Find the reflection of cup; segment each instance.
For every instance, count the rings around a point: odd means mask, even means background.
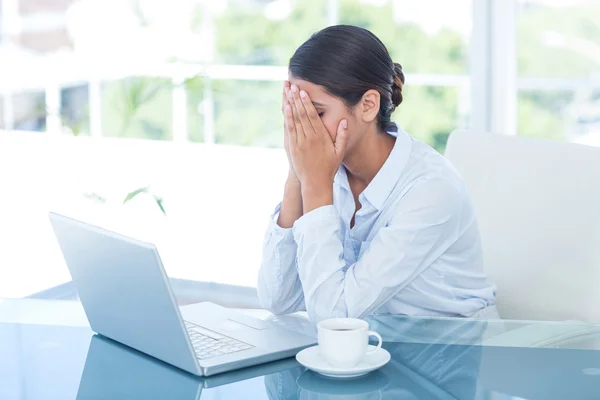
[[[370,354],[381,348],[382,342],[382,338],[377,332],[367,330],[369,326],[367,322],[359,319],[349,318],[335,318],[322,321],[318,325],[318,341],[320,353],[331,366],[341,368],[351,368],[355,366],[362,360],[365,355]],[[374,336],[378,338],[378,344],[376,349],[368,350],[368,340],[370,336]]]
[[[299,399],[306,400],[332,400],[336,399],[357,400],[370,400],[381,399],[382,395],[382,391],[389,383],[389,378],[383,373],[379,371],[375,371],[365,377],[349,380],[340,380],[323,377],[311,371],[306,371],[298,378],[296,382],[299,388]]]

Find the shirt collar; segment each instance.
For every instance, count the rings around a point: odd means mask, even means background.
[[[396,136],[396,141],[390,154],[379,171],[361,195],[373,206],[380,211],[399,179],[402,174],[410,156],[412,145],[412,139],[409,134],[404,131],[398,126],[398,132],[388,132],[391,136]],[[341,165],[335,177],[334,182],[350,192],[350,189],[345,168]]]

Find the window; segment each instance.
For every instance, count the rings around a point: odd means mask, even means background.
[[[401,64],[409,77],[405,91],[405,102],[393,116],[404,128],[420,139],[443,151],[449,133],[457,127],[466,127],[469,119],[468,54],[471,20],[471,0],[454,1],[451,7],[442,1],[426,1],[419,5],[401,0],[387,1],[344,0],[332,1],[309,0],[298,2],[279,0],[265,3],[232,1],[215,16],[216,42],[215,63],[245,65],[237,69],[238,74],[222,82],[214,81],[215,142],[248,146],[282,146],[281,118],[278,112],[281,80],[285,78],[287,63],[294,50],[312,34],[330,23],[341,23],[358,25],[371,30],[386,44],[393,58]],[[276,82],[260,81],[263,75],[256,69],[260,66],[273,66],[271,77]],[[430,7],[437,7],[447,17],[450,13],[452,17],[432,21]]]
[[[387,47],[393,60],[401,64],[407,77],[403,103],[393,115],[393,119],[414,136],[443,152],[448,136],[455,128],[467,128],[470,108],[469,89],[468,82],[469,48],[472,20],[472,0],[449,1],[429,0],[416,2],[404,0],[387,1],[383,0],[340,0],[340,23],[357,25],[373,31]]]
[[[519,0],[518,38],[519,106],[519,134],[521,135],[594,144],[600,144],[600,31],[600,27],[597,22],[600,18],[600,2],[587,0],[565,2],[545,0]]]
[[[203,117],[207,113],[212,114],[212,109],[207,109],[212,106],[212,102],[206,101],[207,93],[211,96],[212,91],[204,78],[200,76],[196,76],[185,80],[182,86],[185,91],[185,105],[187,112],[187,117],[188,139],[192,142],[205,142],[204,132],[206,119]]]
[[[276,81],[230,80],[220,80],[214,82],[213,87],[215,110],[215,121],[216,143],[263,147],[283,147],[283,119],[280,111],[281,107],[281,83]]]
[[[468,126],[470,107],[468,74],[472,0],[461,0],[450,3],[440,0],[425,0],[417,3],[404,0],[274,0],[270,1],[234,0],[223,2],[192,1],[184,2],[137,1],[104,3],[94,0],[72,3],[66,1],[53,3],[51,29],[66,29],[70,34],[62,46],[73,47],[72,62],[101,63],[118,59],[119,63],[100,71],[101,90],[88,92],[91,97],[100,96],[99,107],[87,108],[89,114],[101,113],[101,118],[86,117],[99,121],[99,125],[85,127],[97,135],[164,140],[180,139],[247,146],[278,147],[282,144],[279,108],[279,87],[286,74],[286,65],[294,50],[313,33],[332,23],[356,24],[372,30],[387,45],[394,60],[401,63],[407,76],[405,102],[393,116],[404,128],[420,139],[443,151],[448,135],[454,128]],[[182,80],[172,75],[176,65],[189,66]],[[61,105],[71,113],[78,105],[70,99],[61,99]],[[36,18],[36,2],[27,2],[28,18]],[[108,32],[98,21],[111,19],[111,28]],[[56,16],[62,11],[68,17],[61,19]],[[174,107],[184,108],[185,112],[175,111]],[[56,26],[62,20],[66,27]]]
[[[161,140],[172,140],[172,84],[170,79],[150,77],[132,77],[123,80],[107,82],[102,87],[102,125],[107,137],[122,137]]]
[[[288,0],[262,1],[251,1],[233,0],[226,3],[214,20],[216,41],[215,62],[219,64],[272,65],[277,66],[286,65],[294,50],[313,33],[326,26],[328,21],[327,1],[321,0],[314,0],[292,1]]]
[[[60,97],[61,101],[60,117],[62,125],[65,130],[69,130],[72,134],[77,136],[81,134],[89,134],[89,85],[78,85],[76,86],[62,88]]]
[[[44,92],[33,91],[29,92],[24,92],[13,95],[11,99],[14,108],[13,123],[15,129],[29,131],[44,131],[46,128],[46,100],[45,102]]]
[[[10,40],[0,41],[0,52],[14,66],[0,78],[3,120],[20,129],[52,132],[43,144],[21,134],[18,149],[0,161],[29,173],[27,192],[14,181],[0,183],[9,189],[11,210],[11,219],[0,224],[0,238],[10,237],[17,227],[28,234],[17,237],[11,253],[3,251],[20,275],[6,279],[0,274],[0,296],[25,295],[70,279],[46,220],[48,209],[72,211],[74,216],[89,217],[110,228],[112,215],[123,216],[118,222],[133,221],[131,231],[147,233],[149,241],[165,232],[178,241],[173,247],[159,245],[168,273],[176,277],[254,286],[260,259],[262,237],[268,216],[279,199],[288,164],[282,148],[281,84],[287,75],[287,64],[295,49],[317,31],[333,23],[355,24],[372,30],[387,46],[394,60],[402,64],[407,79],[403,102],[392,118],[410,133],[443,153],[449,133],[472,123],[471,68],[473,56],[472,42],[473,8],[479,0],[259,0],[77,0],[12,0],[10,4],[26,4],[26,24],[11,23],[22,17],[19,7],[10,10]],[[530,103],[522,110],[533,115],[527,120],[560,134],[564,132],[554,120],[556,113],[566,112],[577,99],[578,86],[562,87],[560,82],[551,93],[526,81],[520,94]],[[148,191],[124,206],[123,201],[128,192],[149,186]],[[24,255],[18,250],[31,245],[30,232],[36,232],[36,252]],[[166,219],[153,199],[154,195],[163,200]],[[589,75],[569,77],[580,82]],[[228,251],[233,241],[238,251]]]
[[[447,74],[468,74],[468,53],[472,21],[472,0],[455,0],[451,2],[440,0],[427,0],[416,2],[408,0],[340,0],[340,23],[360,26],[370,30],[379,37],[388,48],[393,60],[402,64],[405,71],[412,73]]]

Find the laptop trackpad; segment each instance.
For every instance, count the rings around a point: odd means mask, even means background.
[[[244,316],[236,316],[234,317],[229,317],[222,322],[222,328],[228,331],[235,331],[249,327],[258,330],[263,330],[268,328],[268,324],[264,323],[264,322],[257,319],[251,318],[244,318]]]

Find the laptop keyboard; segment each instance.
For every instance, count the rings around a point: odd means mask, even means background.
[[[207,359],[213,357],[237,352],[253,348],[254,347],[245,343],[206,329],[186,321],[184,321],[187,330],[198,359]]]

